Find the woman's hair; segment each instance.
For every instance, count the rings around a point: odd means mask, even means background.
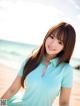
[[[44,56],[46,55],[45,42],[48,37],[52,34],[53,34],[57,33],[56,38],[57,36],[57,39],[61,40],[61,38],[63,38],[63,42],[64,46],[63,50],[58,54],[57,55],[59,58],[58,64],[61,64],[59,63],[64,62],[69,63],[71,57],[74,49],[76,37],[76,33],[72,25],[69,24],[64,22],[59,23],[58,25],[54,26],[50,29],[49,30],[46,35],[41,46],[40,45],[40,49],[39,47],[38,50],[31,55],[25,65],[23,71],[23,75],[21,80],[21,84],[23,88],[24,87],[24,83],[25,77],[39,65],[43,57]]]

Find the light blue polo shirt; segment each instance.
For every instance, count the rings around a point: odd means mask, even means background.
[[[67,88],[71,88],[72,87],[73,77],[73,68],[67,63],[62,63],[57,66],[58,60],[58,58],[55,58],[51,60],[46,70],[46,72],[43,77],[42,75],[41,77],[43,69],[45,68],[45,63],[44,65],[43,61],[38,65],[36,69],[34,69],[31,73],[30,72],[27,76],[24,83],[25,83],[25,90],[24,94],[21,99],[22,100],[17,101],[13,99],[11,100],[9,100],[8,106],[52,106],[53,103],[54,105],[54,101],[56,97],[60,94],[60,91],[61,87]],[[25,64],[25,62],[24,62],[20,69],[18,73],[18,76],[22,76],[23,72],[23,68]]]

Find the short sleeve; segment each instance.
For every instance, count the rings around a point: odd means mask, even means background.
[[[73,69],[68,63],[67,67],[66,65],[63,71],[64,71],[63,75],[64,73],[62,81],[61,86],[65,88],[71,88],[73,84]]]
[[[23,70],[25,65],[28,60],[29,59],[25,59],[22,63],[20,67],[17,75],[20,76],[24,75],[23,74]]]

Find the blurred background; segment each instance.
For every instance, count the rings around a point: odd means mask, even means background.
[[[56,0],[0,0],[0,86],[0,94],[4,94],[3,93],[11,83],[14,79],[15,75],[16,76],[19,69],[22,63],[27,56],[37,47],[42,44],[44,37],[49,29],[51,27],[59,22],[64,21],[65,21],[73,25],[76,31],[77,36],[76,37],[76,43],[75,47],[70,63],[74,68],[74,86],[72,92],[71,102],[71,106],[80,106],[80,102],[79,104],[80,98],[80,46],[79,48],[80,42],[80,1],[78,0],[60,0],[62,1]]]

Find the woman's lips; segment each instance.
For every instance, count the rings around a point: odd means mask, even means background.
[[[50,51],[54,51],[56,50],[51,48],[53,47],[48,46],[48,48]]]

